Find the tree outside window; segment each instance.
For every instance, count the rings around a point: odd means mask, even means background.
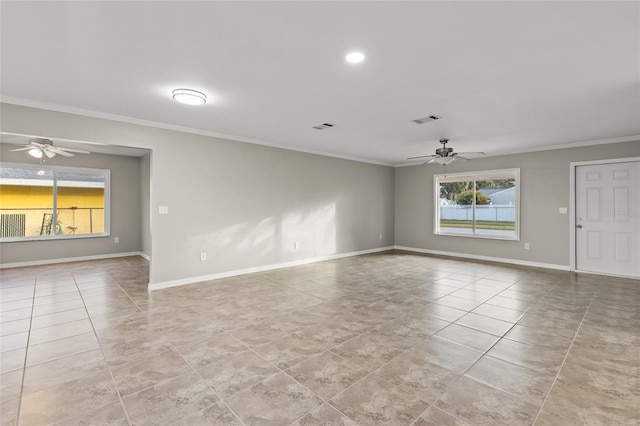
[[[465,236],[500,239],[519,240],[519,169],[510,169],[442,175],[435,175],[434,180],[434,193],[438,194],[434,215],[435,219],[434,233],[440,235]]]

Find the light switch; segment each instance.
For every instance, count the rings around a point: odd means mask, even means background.
[[[169,209],[168,206],[159,206],[159,214],[167,214],[169,213]]]
[[[566,207],[560,207],[559,209],[559,213],[562,214],[567,214],[567,212],[568,212]]]

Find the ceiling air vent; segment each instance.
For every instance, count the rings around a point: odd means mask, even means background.
[[[323,123],[323,124],[315,126],[313,126],[314,129],[321,130],[328,128],[334,127],[334,124],[327,123]]]
[[[418,124],[421,124],[437,120],[441,119],[442,117],[435,115],[431,115],[429,116],[413,120],[412,121]]]

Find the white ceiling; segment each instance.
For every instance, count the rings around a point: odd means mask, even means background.
[[[456,151],[485,151],[490,154],[535,150],[594,141],[621,141],[640,135],[640,2],[629,2],[85,2],[1,2],[1,89],[3,102],[41,106],[90,114],[111,114],[191,129],[203,133],[386,164],[402,164],[406,157],[430,154],[439,146],[437,139],[448,137]],[[210,101],[203,107],[188,107],[171,100],[170,91],[183,86],[207,92]],[[353,49],[365,52],[367,61],[355,67],[344,62],[344,55]],[[436,122],[418,125],[411,120],[433,114],[444,117]],[[311,127],[328,121],[336,127],[320,131]]]

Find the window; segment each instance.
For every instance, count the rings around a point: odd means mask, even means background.
[[[514,240],[519,240],[519,169],[508,169],[477,172],[460,173],[434,176],[435,212],[434,233],[438,235],[444,235]]]
[[[63,167],[44,165],[29,165],[2,163],[0,167],[0,241],[5,242],[15,241],[82,238],[109,235],[109,198],[110,170]]]

